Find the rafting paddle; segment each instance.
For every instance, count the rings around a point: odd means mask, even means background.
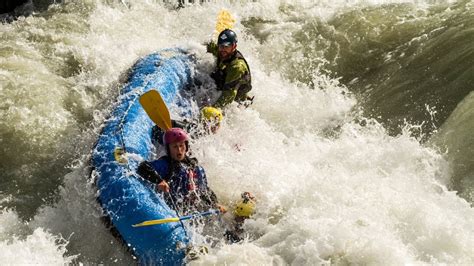
[[[196,218],[201,217],[218,214],[220,213],[220,211],[215,209],[211,209],[211,210],[199,213],[195,213],[190,215],[178,217],[166,218],[154,220],[150,220],[146,221],[136,224],[132,225],[132,227],[139,227],[155,225],[175,222],[179,222],[185,220],[193,219]]]
[[[235,20],[229,11],[223,9],[219,11],[217,18],[215,29],[214,36],[216,36],[224,30],[233,28],[233,26],[235,22]]]
[[[142,106],[152,121],[157,125],[164,131],[172,128],[172,125],[169,111],[166,105],[159,92],[153,89],[152,89],[142,95],[139,100]]]

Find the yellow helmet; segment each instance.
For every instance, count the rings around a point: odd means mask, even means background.
[[[239,217],[245,217],[247,218],[253,215],[255,211],[256,207],[255,199],[250,193],[246,192],[245,191],[242,195],[242,199],[236,204],[234,211],[234,215],[238,216]]]
[[[204,119],[209,121],[213,120],[218,123],[220,123],[221,122],[223,118],[223,114],[222,113],[219,109],[212,107],[206,107],[202,108],[201,112]]]

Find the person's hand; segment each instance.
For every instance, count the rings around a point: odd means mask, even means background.
[[[168,184],[167,182],[163,180],[163,181],[160,182],[157,187],[158,190],[163,191],[168,193],[170,189]]]
[[[223,205],[220,204],[216,204],[217,209],[223,214],[227,212],[227,208]]]

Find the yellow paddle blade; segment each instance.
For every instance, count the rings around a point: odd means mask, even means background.
[[[144,222],[132,225],[132,227],[140,227],[154,225],[168,223],[175,222],[179,222],[179,218],[175,217],[176,218],[169,218],[153,220],[144,221]]]
[[[152,89],[141,96],[139,101],[142,106],[152,121],[157,125],[163,130],[165,131],[171,128],[171,121],[169,111],[159,92]]]
[[[229,11],[222,9],[218,14],[216,24],[214,35],[217,36],[218,36],[219,33],[226,29],[229,29],[233,28],[235,21],[235,20]]]

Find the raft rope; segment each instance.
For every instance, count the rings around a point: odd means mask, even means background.
[[[119,132],[119,139],[120,147],[122,148],[124,156],[126,156],[127,152],[126,146],[125,143],[124,130],[123,130],[125,122],[125,118],[127,117],[130,110],[136,103],[137,105],[137,99],[139,98],[139,94],[134,92],[133,91],[135,97],[132,102],[132,104],[129,104],[127,109],[124,113],[118,126],[117,132],[118,130]],[[129,162],[127,158],[126,163],[126,165],[128,170],[133,173]]]
[[[177,205],[176,205],[170,192],[168,192],[168,195],[173,206],[173,210],[174,209],[177,216],[178,217],[180,217],[177,207]],[[182,220],[180,219],[179,221],[185,233],[185,236],[189,239],[187,232],[187,231]]]

